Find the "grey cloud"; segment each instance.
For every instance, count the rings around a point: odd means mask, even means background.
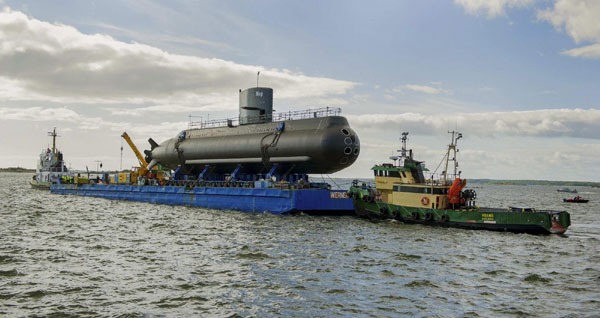
[[[545,109],[543,110],[481,113],[468,113],[424,114],[415,113],[351,115],[347,116],[351,124],[362,129],[388,129],[410,131],[417,134],[432,135],[439,134],[440,131],[457,128],[461,132],[480,137],[492,137],[500,135],[554,137],[573,137],[597,139],[600,134],[600,109]]]
[[[45,97],[55,101],[100,102],[116,103],[121,102],[193,102],[207,94],[228,95],[235,94],[238,88],[244,88],[254,83],[257,71],[261,70],[261,83],[277,88],[279,97],[318,96],[342,94],[353,88],[357,83],[320,77],[313,77],[280,69],[267,69],[261,66],[243,65],[223,60],[170,54],[157,48],[137,43],[124,43],[104,35],[86,35],[69,26],[46,23],[29,17],[20,12],[4,9],[0,14],[0,77],[20,85],[19,90],[12,90],[17,96],[7,96],[11,99],[28,99],[32,96]]]

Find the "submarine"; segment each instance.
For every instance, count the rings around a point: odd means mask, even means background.
[[[251,175],[264,174],[268,172],[279,174],[330,174],[346,168],[355,162],[360,152],[360,143],[358,135],[350,127],[345,117],[340,116],[341,109],[331,107],[292,112],[273,113],[273,89],[266,87],[255,87],[239,91],[239,116],[235,118],[190,123],[187,129],[180,132],[174,137],[159,144],[149,138],[151,149],[145,151],[148,170],[159,164],[170,169],[182,169],[186,175],[197,175],[208,171],[212,174],[221,175],[239,171]]]

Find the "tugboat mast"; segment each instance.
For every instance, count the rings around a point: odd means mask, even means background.
[[[408,132],[404,132],[403,131],[401,139],[402,145],[402,149],[396,151],[402,154],[399,156],[391,156],[388,158],[394,161],[394,165],[396,165],[396,160],[400,160],[399,161],[397,166],[402,166],[404,161],[404,160],[409,157],[406,155],[407,151],[406,147],[407,139]]]
[[[448,170],[449,161],[453,161],[454,171],[454,178],[458,177],[457,176],[458,161],[456,159],[456,154],[458,151],[457,146],[457,142],[461,137],[462,139],[462,133],[454,131],[447,132],[452,134],[451,143],[448,147],[447,153],[446,156],[446,160],[445,169],[443,173],[443,184],[445,185],[447,184],[447,180]],[[453,157],[450,160],[450,153],[452,152]]]
[[[402,158],[406,158],[406,151],[407,153],[406,145],[408,132],[403,132],[402,135],[401,139],[402,143],[402,147],[400,151],[399,149],[398,152],[401,152],[401,156]]]
[[[53,131],[48,133],[49,136],[52,136],[53,139],[52,144],[52,153],[56,153],[56,137],[58,136],[56,132],[56,127],[54,127]]]

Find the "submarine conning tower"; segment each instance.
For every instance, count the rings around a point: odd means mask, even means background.
[[[249,88],[245,90],[240,90],[239,97],[239,125],[267,123],[272,121],[273,107],[273,89],[265,87],[257,87],[253,88]]]

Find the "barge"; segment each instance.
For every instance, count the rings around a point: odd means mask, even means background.
[[[92,182],[82,177],[83,182],[53,182],[50,189],[53,194],[88,196],[110,199],[193,206],[209,208],[237,210],[250,212],[326,214],[353,214],[352,200],[345,190],[332,190],[330,185],[324,182],[311,182],[308,174],[329,174],[343,169],[354,163],[360,152],[359,138],[337,108],[324,108],[282,113],[273,113],[273,89],[264,87],[257,87],[239,91],[239,117],[230,119],[194,122],[174,137],[159,144],[150,138],[150,149],[144,151],[145,157],[140,153],[125,132],[123,135],[138,157],[141,166],[131,172],[105,175]]]

